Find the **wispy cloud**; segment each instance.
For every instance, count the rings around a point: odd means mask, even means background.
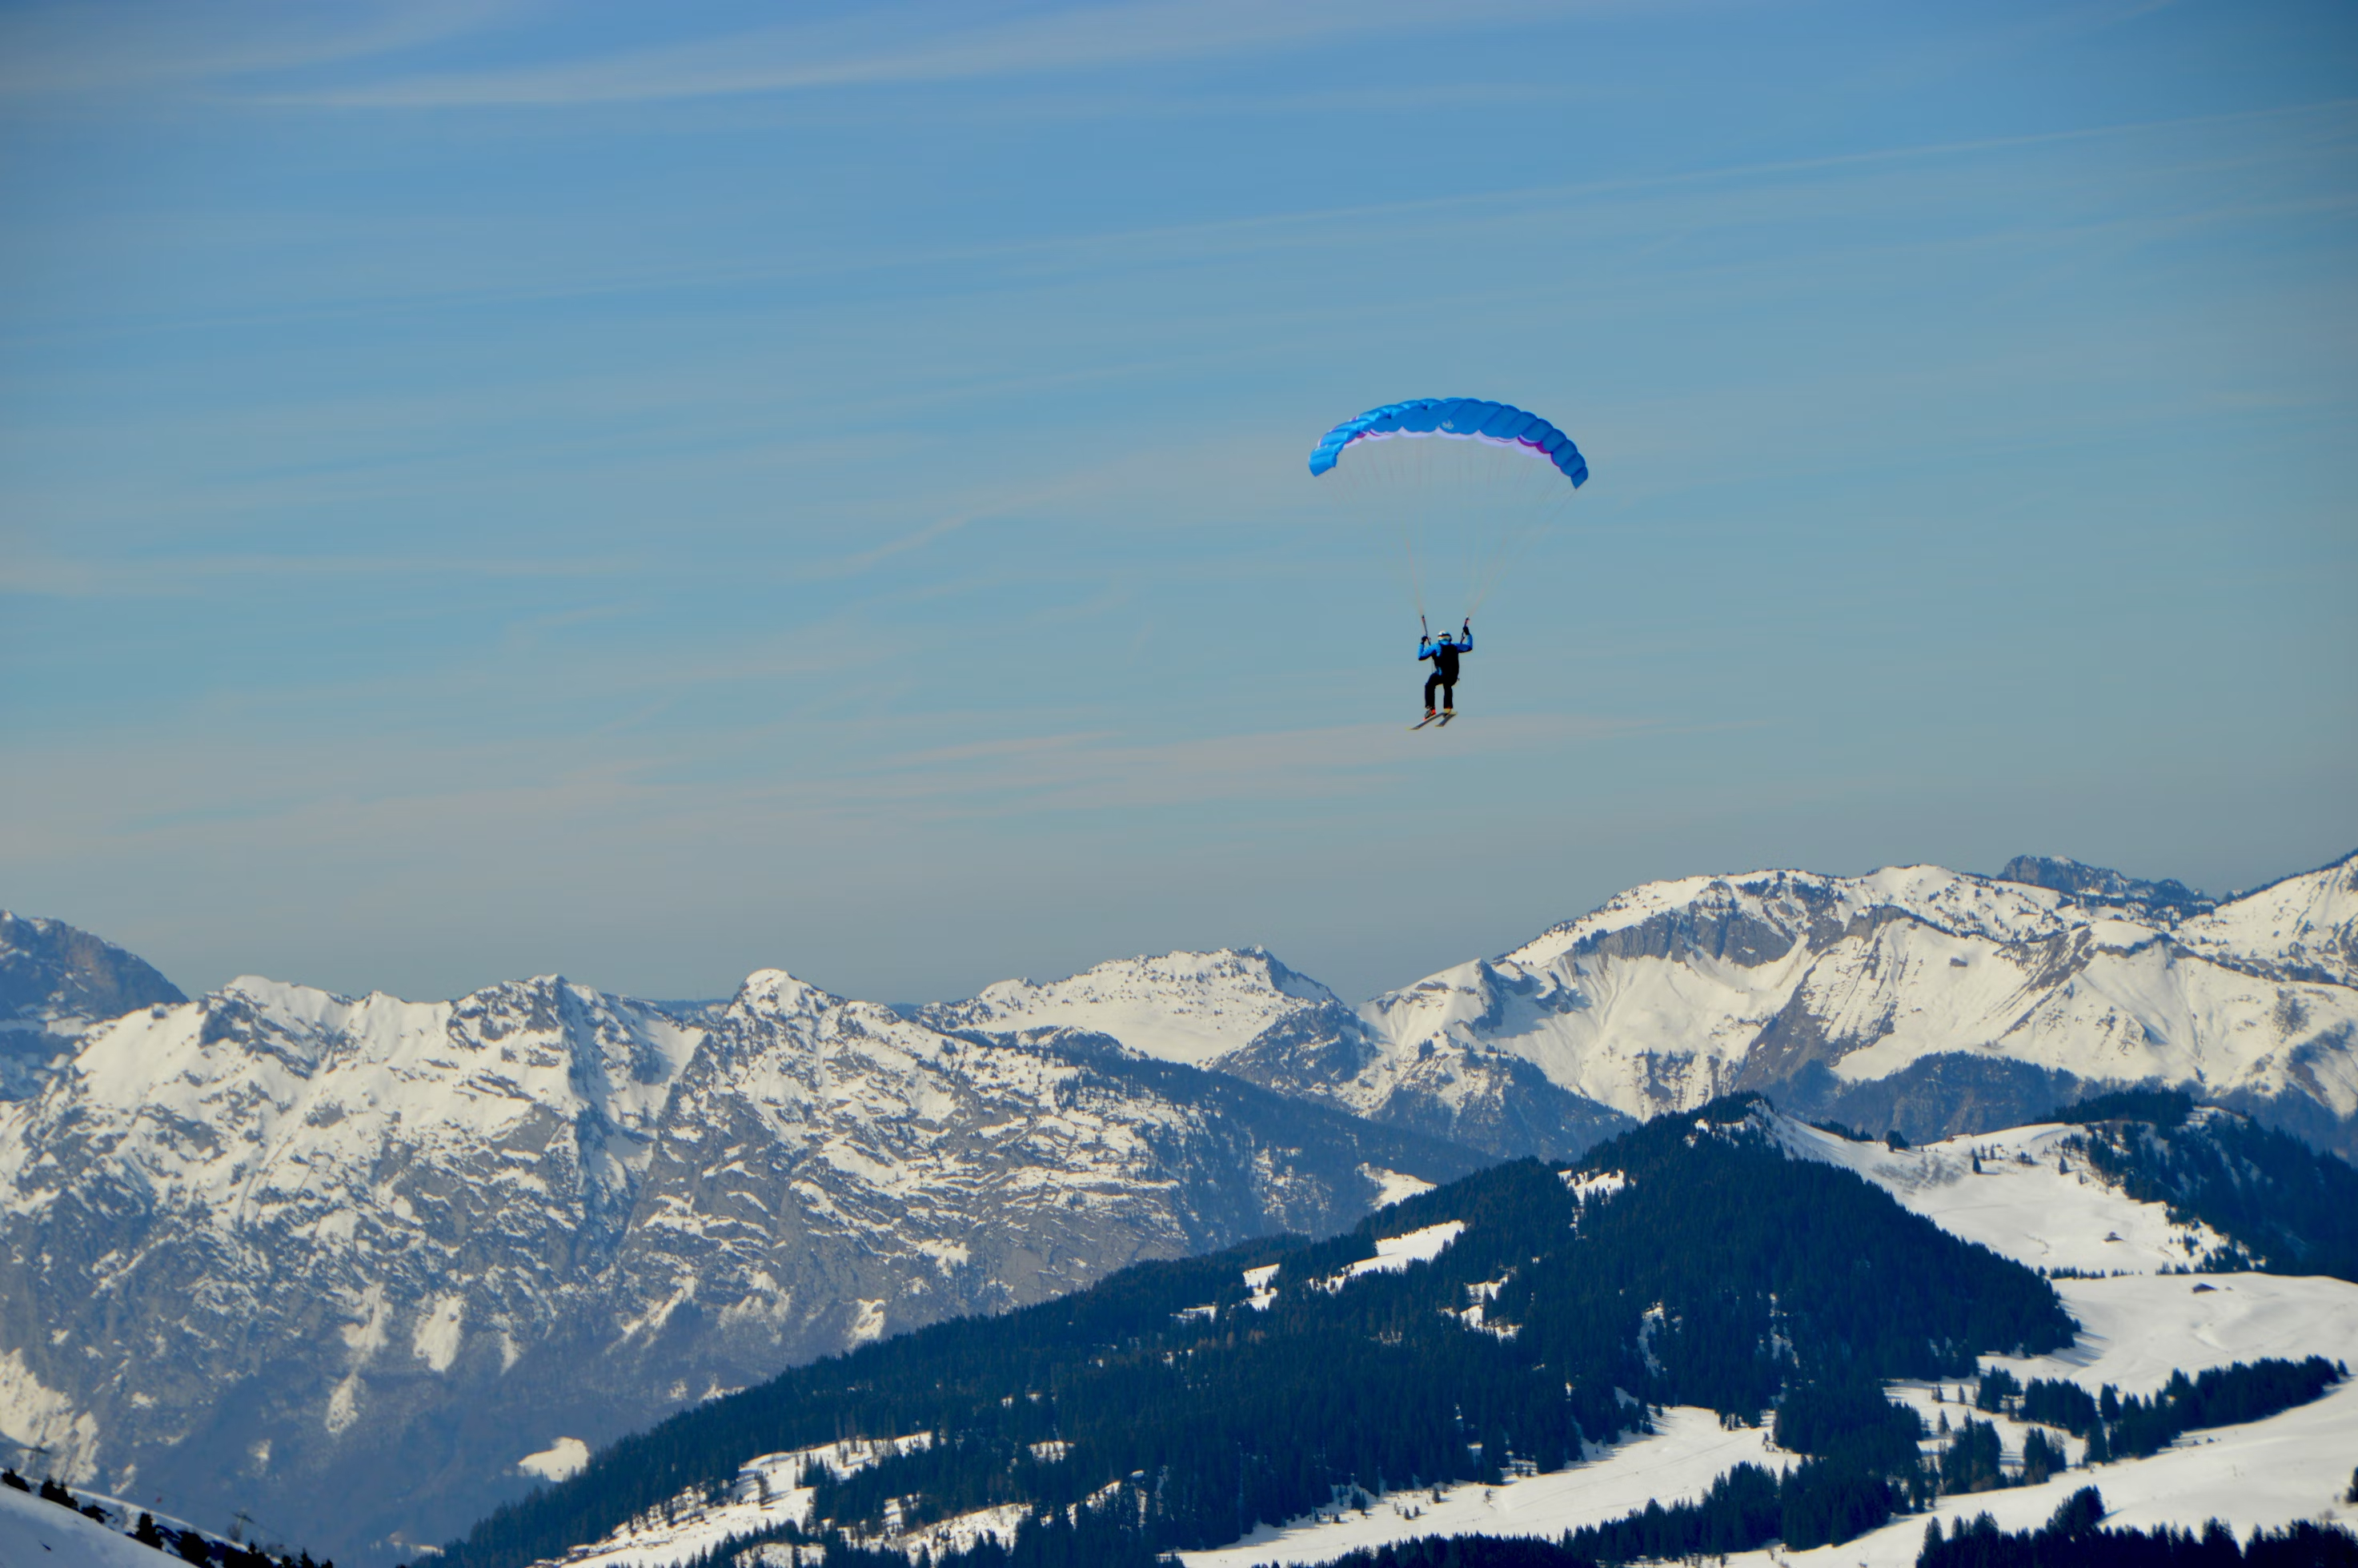
[[[614,557],[491,557],[469,556],[203,555],[140,560],[27,555],[14,558],[0,557],[0,593],[72,600],[172,598],[215,592],[223,581],[421,579],[438,581],[611,579],[644,569],[643,564]]]
[[[522,8],[512,0],[418,0],[412,4],[229,7],[149,4],[96,8],[73,3],[17,6],[0,14],[0,100],[86,96],[147,90],[171,84],[221,83],[275,73],[339,65],[407,51],[484,28]]]
[[[300,94],[305,101],[390,108],[536,106],[647,102],[1072,72],[1131,63],[1292,47],[1353,35],[1478,27],[1565,11],[1542,0],[1464,0],[1446,8],[1404,0],[1145,0],[1135,4],[1015,10],[977,24],[972,7],[871,7],[850,21],[776,27],[581,60],[505,70],[416,75]]]

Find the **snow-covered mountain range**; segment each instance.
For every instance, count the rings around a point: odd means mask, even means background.
[[[1763,1088],[1793,1108],[1924,1139],[2016,1123],[2094,1087],[2160,1082],[2244,1108],[2344,1153],[2358,1148],[2358,855],[2215,906],[2177,883],[2146,883],[2071,861],[2018,858],[2007,869],[2028,881],[1907,866],[1848,878],[1783,870],[1647,883],[1496,958],[1472,960],[1352,1008],[1257,950],[1114,961],[1050,985],[1011,980],[926,1015],[948,1027],[1003,1030],[1055,1026],[1105,1032],[1143,1054],[1196,1064],[1503,1154],[1574,1155],[1619,1120],[1693,1107],[1734,1088]]]
[[[1065,1029],[1103,1033],[1141,1054],[1206,1067],[1286,1094],[1501,1155],[1574,1152],[1628,1122],[1621,1111],[1551,1080],[1542,1065],[1463,1031],[1442,1029],[1409,1043],[1386,1039],[1379,1020],[1355,1012],[1327,989],[1258,949],[1174,954],[1109,962],[1048,985],[1013,979],[990,987],[974,1000],[925,1008],[919,1015],[941,1028],[1002,1033]]]
[[[673,1011],[545,978],[426,1005],[243,979],[195,1002],[160,1002],[89,1032],[67,1069],[0,1120],[0,1427],[55,1471],[225,1529],[233,1509],[349,1561],[442,1538],[535,1474],[683,1404],[913,1325],[1052,1297],[1141,1258],[1184,1256],[1275,1230],[1332,1231],[1385,1199],[1478,1166],[1473,1152],[1084,1039],[965,1040],[765,970],[723,1006]]]
[[[2358,1149],[2358,855],[2195,914],[1928,867],[1895,868],[1852,879],[1784,871],[1646,884],[1495,959],[1473,961],[1372,1000],[1359,1013],[1379,1052],[1370,1075],[1403,1071],[1428,1042],[1476,1044],[1531,1061],[1557,1087],[1635,1116],[1693,1106],[1730,1088],[1764,1088],[1791,1108],[1924,1138],[2021,1121],[2091,1086],[2160,1082],[2242,1108],[2347,1153]]]
[[[1801,1114],[1928,1139],[2017,1124],[2099,1085],[2180,1085],[2348,1152],[2358,1141],[2358,856],[2224,903],[2066,861],[2018,860],[1998,879],[1917,866],[1846,878],[1786,871],[1648,883],[1498,957],[1471,961],[1355,1007],[1256,948],[1119,960],[1057,982],[1005,981],[968,1001],[899,1010],[829,996],[775,970],[755,974],[726,1004],[653,1004],[545,978],[426,1004],[244,979],[192,1001],[131,955],[54,922],[0,917],[0,1025],[21,1045],[0,1112],[0,1429],[67,1478],[142,1494],[217,1528],[235,1508],[350,1562],[443,1537],[534,1475],[561,1475],[592,1444],[706,1396],[907,1326],[1055,1295],[1139,1258],[1182,1256],[1284,1227],[1319,1234],[1496,1155],[1573,1156],[1634,1119],[1757,1087]]]

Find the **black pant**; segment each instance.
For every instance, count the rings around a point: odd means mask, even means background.
[[[1440,687],[1443,694],[1443,707],[1454,708],[1454,676],[1446,676],[1437,670],[1428,677],[1424,689],[1424,700],[1429,710],[1433,708],[1433,694],[1436,687]]]

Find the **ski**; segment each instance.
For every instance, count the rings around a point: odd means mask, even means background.
[[[1428,725],[1435,723],[1438,715],[1429,715],[1417,723],[1408,727],[1412,730],[1421,730]]]
[[[1445,727],[1455,717],[1454,711],[1444,711],[1438,718],[1438,727]]]

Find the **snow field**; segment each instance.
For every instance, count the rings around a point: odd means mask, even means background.
[[[157,1568],[168,1559],[124,1533],[29,1493],[0,1487],[0,1568]]]
[[[2358,864],[2345,863],[2284,879],[2244,895],[2210,914],[2184,923],[2180,940],[2200,951],[2260,958],[2292,968],[2323,970],[2347,983],[2358,983],[2358,948],[2351,935],[2358,926]]]
[[[2226,1241],[2205,1225],[2174,1225],[2163,1205],[2137,1203],[2105,1184],[2061,1147],[2082,1130],[2068,1124],[2042,1124],[1953,1139],[1894,1152],[1878,1142],[1856,1143],[1779,1115],[1771,1123],[1789,1153],[1842,1166],[1887,1190],[1896,1200],[1961,1238],[1978,1243],[2029,1267],[2095,1273],[2154,1273],[2164,1268],[2190,1266]],[[1975,1151],[1980,1151],[1982,1173],[1972,1171]]]
[[[1181,1554],[1187,1568],[1254,1568],[1260,1564],[1321,1564],[1355,1550],[1426,1536],[1474,1534],[1555,1538],[1568,1529],[1606,1521],[1642,1509],[1652,1498],[1672,1499],[1702,1495],[1719,1475],[1745,1462],[1781,1470],[1798,1461],[1770,1448],[1765,1428],[1724,1429],[1714,1411],[1677,1406],[1660,1412],[1654,1433],[1630,1440],[1565,1470],[1509,1480],[1494,1487],[1466,1483],[1436,1490],[1391,1493],[1365,1512],[1339,1507],[1282,1527],[1262,1526],[1232,1546]]]
[[[1931,1513],[1899,1519],[1885,1529],[1836,1546],[1800,1553],[1777,1550],[1730,1556],[1729,1562],[1758,1568],[1779,1562],[1826,1568],[1911,1568],[1931,1518],[1938,1517],[1947,1530],[1986,1511],[2009,1531],[2043,1525],[2061,1502],[2082,1487],[2096,1486],[2105,1501],[2107,1525],[2149,1529],[2163,1524],[2197,1528],[2212,1518],[2225,1519],[2239,1537],[2307,1518],[2358,1529],[2358,1509],[2340,1500],[2358,1457],[2358,1387],[2345,1381],[2312,1403],[2248,1425],[2196,1432],[2155,1456],[2065,1471],[2039,1486],[1940,1498]],[[2358,1321],[2358,1287],[2345,1286],[2341,1315]],[[2222,1357],[2249,1360],[2249,1353]]]

